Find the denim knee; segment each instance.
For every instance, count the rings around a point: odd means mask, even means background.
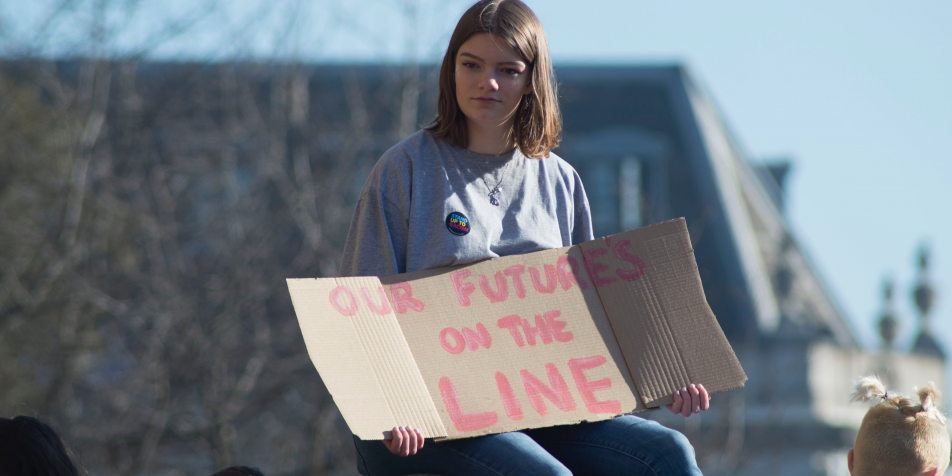
[[[573,476],[573,472],[553,457],[548,461],[535,461],[530,464],[513,464],[511,468],[507,468],[508,470],[501,473],[505,476],[523,476],[527,475],[538,476]]]
[[[545,467],[536,468],[536,472],[532,474],[558,476],[573,476],[572,471],[562,464],[553,458],[552,461],[545,462]]]
[[[695,465],[695,451],[688,438],[678,431],[662,426],[663,430],[659,431],[654,445],[672,461],[684,462],[684,464],[691,465]]]

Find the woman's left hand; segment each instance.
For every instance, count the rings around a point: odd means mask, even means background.
[[[697,413],[708,409],[710,405],[710,395],[702,384],[691,384],[674,393],[674,403],[665,406],[673,413],[680,414],[685,417],[689,417],[693,413]]]

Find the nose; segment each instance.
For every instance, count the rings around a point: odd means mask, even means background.
[[[496,79],[492,74],[487,74],[482,81],[482,86],[490,91],[495,91],[499,89],[498,81]]]

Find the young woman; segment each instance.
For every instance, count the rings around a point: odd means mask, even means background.
[[[558,145],[561,122],[552,69],[542,26],[532,11],[519,0],[482,0],[467,10],[458,23],[444,57],[439,78],[438,116],[432,124],[389,149],[375,166],[358,201],[343,256],[341,276],[384,276],[566,246],[593,239],[589,206],[581,181],[574,169],[550,150]],[[623,416],[611,420],[428,443],[413,426],[393,428],[393,439],[380,442],[355,439],[360,474],[376,476],[429,473],[446,475],[699,474],[692,448],[682,434],[636,416]],[[708,408],[709,397],[702,385],[677,390],[670,411],[686,416]]]

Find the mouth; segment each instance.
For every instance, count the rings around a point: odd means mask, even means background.
[[[497,103],[501,101],[497,99],[490,97],[486,97],[480,96],[482,97],[478,97],[472,98],[476,101],[482,103]]]

